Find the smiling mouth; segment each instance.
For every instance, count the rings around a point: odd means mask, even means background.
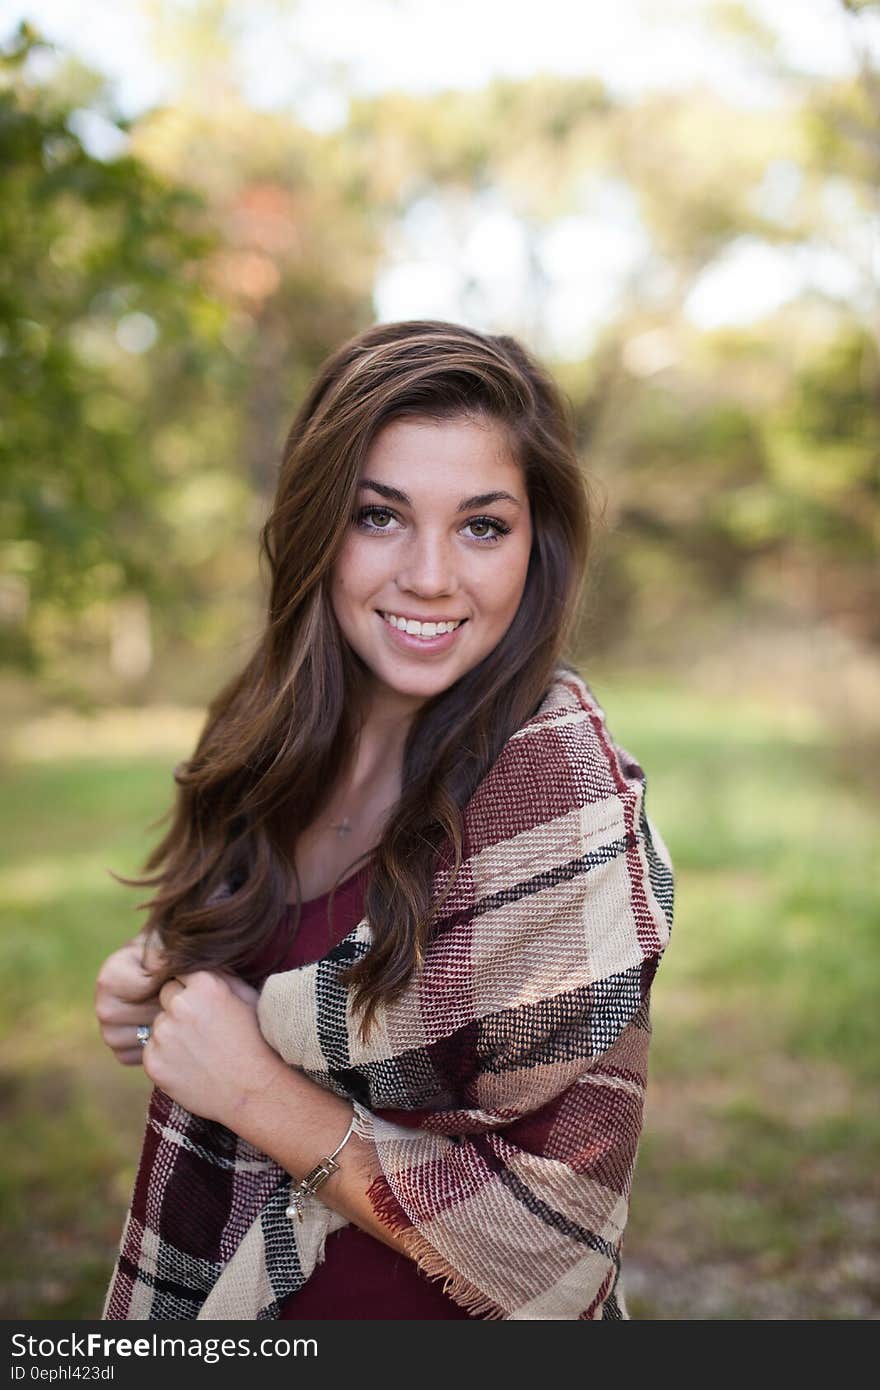
[[[466,622],[467,618],[432,621],[421,621],[403,618],[383,610],[376,610],[387,625],[406,635],[419,637],[425,640],[431,640],[441,636],[448,635],[455,631]]]

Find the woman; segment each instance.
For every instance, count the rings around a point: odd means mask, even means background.
[[[517,341],[431,320],[377,325],[343,345],[321,368],[286,440],[274,506],[261,536],[271,575],[268,621],[251,660],[213,703],[193,757],[176,770],[177,814],[137,883],[159,884],[144,932],[103,963],[95,996],[103,1038],[123,1064],[142,1063],[154,1086],[137,1180],[103,1314],[107,1318],[625,1318],[619,1257],[643,1106],[650,984],[671,929],[672,877],[668,854],[644,811],[644,773],[612,740],[589,688],[561,657],[583,590],[592,518],[564,397]]]

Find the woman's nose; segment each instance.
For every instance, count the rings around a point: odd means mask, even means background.
[[[413,539],[404,556],[397,578],[401,588],[424,594],[449,594],[457,587],[453,551],[447,538],[424,533]]]

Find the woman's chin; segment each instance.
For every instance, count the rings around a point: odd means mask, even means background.
[[[462,673],[458,663],[437,664],[430,669],[409,669],[409,664],[404,661],[399,663],[388,663],[384,661],[368,661],[376,686],[401,700],[424,701],[442,693],[458,680]]]

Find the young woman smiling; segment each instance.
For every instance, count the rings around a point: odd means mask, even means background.
[[[671,928],[672,882],[668,853],[644,811],[644,774],[612,739],[588,686],[562,656],[583,592],[590,537],[589,491],[576,457],[567,405],[549,377],[515,340],[432,320],[378,325],[343,345],[321,368],[288,434],[273,508],[260,538],[271,576],[266,627],[247,666],[213,701],[192,759],[178,767],[174,821],[133,884],[158,885],[144,930],[102,965],[95,1002],[103,1038],[122,1064],[141,1064],[154,1084],[138,1174],[103,1315],[108,1318],[278,1317],[301,1318],[625,1317],[618,1258],[642,1113],[650,983]]]

